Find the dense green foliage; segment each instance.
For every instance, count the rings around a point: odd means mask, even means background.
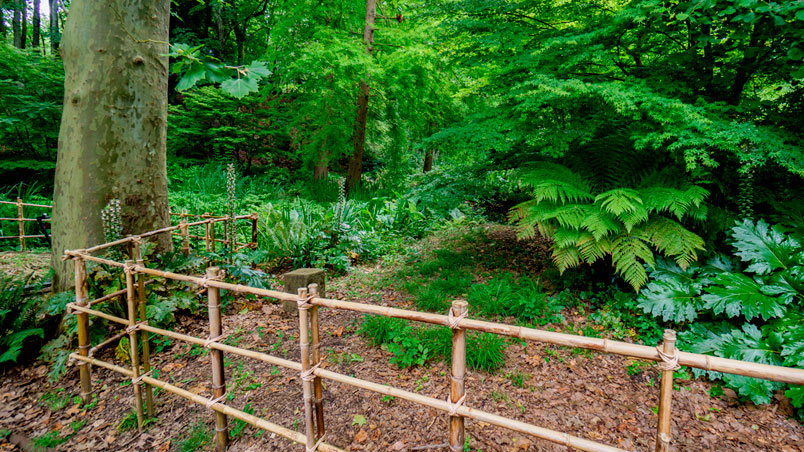
[[[718,255],[703,265],[694,265],[685,270],[671,263],[661,261],[651,275],[652,281],[640,297],[640,308],[666,321],[681,324],[689,323],[689,330],[680,334],[681,345],[686,350],[729,358],[776,365],[804,366],[804,327],[801,322],[804,317],[804,249],[800,231],[790,234],[761,220],[756,223],[745,221],[732,228],[733,255]],[[757,403],[767,403],[775,391],[784,385],[769,381],[709,372],[710,378],[723,380],[741,395]],[[796,406],[804,407],[804,395],[800,386],[787,391]]]

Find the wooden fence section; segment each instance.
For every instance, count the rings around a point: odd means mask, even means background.
[[[25,250],[26,245],[25,238],[45,238],[45,235],[41,234],[35,235],[26,235],[25,226],[25,222],[38,222],[39,220],[35,218],[25,218],[24,211],[24,207],[47,208],[52,210],[52,206],[47,205],[24,203],[19,197],[16,202],[4,201],[0,201],[0,204],[11,205],[17,206],[17,217],[13,218],[0,218],[0,221],[8,221],[17,222],[19,227],[18,231],[18,235],[4,236],[0,236],[0,239],[15,239],[19,240],[19,247],[21,252]],[[50,219],[41,219],[45,222],[50,222]]]
[[[174,235],[182,236],[182,252],[188,255],[189,249],[190,239],[194,239],[197,245],[199,240],[203,240],[205,244],[207,252],[214,252],[216,248],[216,243],[221,243],[226,247],[238,251],[245,248],[256,249],[258,232],[258,214],[254,213],[249,215],[244,215],[235,217],[236,220],[243,220],[247,219],[251,221],[250,241],[245,243],[237,244],[237,232],[231,235],[234,239],[234,244],[229,247],[229,227],[236,227],[236,221],[233,226],[228,220],[226,216],[218,216],[210,213],[202,214],[189,214],[185,211],[179,213],[171,212],[170,216],[179,217],[179,230],[172,233]],[[223,222],[223,238],[217,238],[216,223]],[[198,233],[191,233],[190,228],[194,226],[198,226],[204,225],[203,236]],[[215,220],[212,222],[208,223],[194,222],[189,224],[188,219]]]
[[[234,222],[228,221],[228,216],[221,216],[207,213],[199,215],[189,214],[185,211],[180,213],[170,212],[170,216],[180,216],[180,222],[172,232],[172,234],[182,237],[182,250],[185,254],[189,253],[190,239],[194,239],[197,246],[199,239],[204,241],[207,252],[215,251],[216,243],[222,243],[224,247],[232,248],[236,251],[246,248],[256,249],[258,230],[258,214],[236,216]],[[19,223],[18,235],[0,236],[0,239],[19,239],[19,248],[21,252],[26,250],[26,239],[37,238],[45,238],[44,234],[32,235],[26,235],[25,228],[25,222],[39,222],[37,218],[25,218],[24,207],[30,207],[52,209],[51,205],[24,203],[19,197],[16,202],[0,201],[0,204],[17,206],[18,217],[10,218],[0,218],[0,221],[10,221]],[[237,220],[246,220],[251,220],[251,241],[237,245],[237,234],[234,234],[235,242],[233,247],[229,247],[229,240],[216,238],[216,223],[223,223],[224,237],[228,237],[228,228],[237,225]],[[204,226],[204,235],[190,234],[190,228]],[[203,220],[189,223],[187,219],[198,219]],[[50,217],[41,221],[51,222]],[[214,220],[209,223],[204,220]],[[118,244],[117,240],[112,244]]]
[[[157,387],[204,406],[216,414],[216,434],[218,449],[224,450],[229,439],[225,419],[232,417],[305,446],[306,451],[342,451],[326,442],[321,378],[413,402],[446,412],[450,417],[447,447],[454,452],[464,450],[464,418],[485,422],[583,451],[609,452],[621,449],[465,406],[465,330],[483,331],[526,340],[588,349],[658,362],[662,373],[660,389],[659,421],[656,436],[656,451],[667,451],[671,441],[670,431],[673,373],[682,365],[703,369],[796,384],[804,384],[804,370],[739,361],[679,351],[675,346],[675,332],[667,330],[659,347],[652,347],[471,319],[467,317],[467,303],[454,301],[448,315],[435,314],[318,297],[316,285],[300,290],[297,295],[229,283],[220,280],[217,268],[211,268],[201,277],[174,273],[146,267],[140,258],[121,263],[93,256],[89,250],[66,251],[66,257],[74,259],[76,271],[76,301],[67,306],[78,316],[79,348],[70,356],[79,361],[82,397],[88,399],[91,391],[90,364],[106,368],[132,378],[139,427],[142,428],[145,413],[154,414],[152,387]],[[353,311],[446,326],[453,330],[450,394],[443,400],[356,378],[319,368],[319,307]],[[303,393],[305,424],[303,433],[293,431],[224,404],[225,384],[220,366],[224,353],[251,358],[300,372]],[[301,362],[295,362],[254,351],[223,344],[219,295],[220,289],[297,303],[299,317]],[[188,282],[207,289],[210,330],[208,338],[200,338],[150,326],[145,317],[145,276]],[[150,333],[202,346],[210,350],[213,394],[208,398],[193,394],[183,389],[152,377],[148,339]],[[86,266],[87,261],[101,263],[122,269],[126,275],[128,310],[128,318],[121,318],[92,309],[87,297]],[[91,357],[88,336],[88,315],[100,317],[125,327],[117,336],[130,335],[132,366],[128,369]],[[137,337],[142,334],[142,361],[137,354]]]

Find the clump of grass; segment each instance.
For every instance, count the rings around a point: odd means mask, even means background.
[[[369,339],[373,346],[377,346],[391,342],[394,337],[405,327],[406,323],[404,320],[376,315],[365,315],[361,326],[358,333]]]
[[[505,364],[505,356],[504,351],[507,346],[505,339],[492,333],[483,332],[483,333],[467,334],[467,364],[472,368],[485,370],[493,373]]]
[[[198,422],[191,427],[187,434],[178,444],[176,450],[178,452],[196,452],[209,444],[211,433],[209,428],[202,422]]]

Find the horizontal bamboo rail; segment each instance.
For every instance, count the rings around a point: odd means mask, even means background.
[[[125,294],[127,293],[127,289],[122,289],[105,295],[89,302],[89,307]],[[144,285],[152,284],[157,280],[151,279],[152,280],[145,281]],[[139,283],[134,283],[135,288],[138,288]]]
[[[746,362],[678,351],[675,347],[673,331],[666,332],[663,347],[654,347],[596,338],[592,338],[466,318],[460,302],[453,303],[454,310],[449,316],[318,297],[312,285],[310,296],[303,288],[298,295],[224,282],[215,278],[192,276],[148,268],[139,261],[136,265],[131,261],[123,263],[90,255],[87,250],[65,251],[66,256],[74,258],[76,263],[90,261],[123,268],[127,275],[127,291],[134,294],[134,274],[145,275],[190,283],[207,288],[212,307],[215,295],[219,289],[299,303],[301,363],[220,343],[221,331],[213,326],[209,339],[204,339],[150,326],[144,317],[137,323],[131,307],[128,320],[92,309],[84,301],[68,304],[69,309],[84,316],[94,315],[127,327],[125,332],[135,338],[137,331],[154,334],[209,348],[214,353],[230,353],[302,372],[305,403],[306,434],[294,432],[283,436],[306,446],[307,450],[316,450],[314,445],[322,440],[323,424],[318,420],[318,435],[314,427],[311,398],[311,381],[317,377],[413,402],[446,412],[450,415],[450,448],[458,451],[463,433],[463,418],[468,418],[527,434],[575,449],[596,452],[612,452],[620,449],[546,428],[507,418],[463,405],[465,392],[462,386],[463,376],[460,366],[453,369],[450,399],[446,401],[318,368],[310,360],[310,348],[307,338],[308,308],[326,307],[446,326],[453,329],[453,355],[465,354],[465,347],[460,346],[462,334],[467,329],[556,345],[581,348],[659,362],[663,378],[661,385],[659,423],[656,446],[658,451],[666,451],[670,444],[670,414],[673,372],[681,365],[713,371],[796,384],[804,384],[804,370]],[[74,357],[84,363],[98,364],[132,377],[132,381],[144,382],[202,404],[219,414],[218,429],[225,428],[225,415],[245,420],[244,413],[217,402],[222,395],[210,400],[139,373],[139,366],[134,363],[131,370],[100,362],[81,352]],[[284,428],[249,415],[247,423],[277,433]],[[219,445],[225,445],[224,436],[219,429]],[[222,372],[214,380],[218,386],[222,385]],[[142,403],[138,401],[138,413],[142,413]],[[314,336],[317,323],[312,321]],[[317,450],[327,450],[322,443]],[[185,230],[188,223],[182,218]]]
[[[29,238],[43,238],[46,236],[42,235],[24,235],[20,236],[0,236],[0,239],[10,239]]]
[[[0,201],[0,204],[13,205],[21,205],[27,207],[49,208],[51,208],[54,206],[46,205],[36,204],[12,202],[13,201]]]
[[[255,427],[274,433],[298,444],[305,444],[305,439],[304,435],[245,412],[230,407],[220,402],[209,405],[211,409],[240,420]],[[197,404],[204,406],[208,405],[212,400],[192,393],[181,388],[151,377],[143,376],[142,381],[153,386],[158,387],[166,391],[180,396]],[[100,360],[79,355],[74,353],[70,357],[76,360],[101,367],[130,377],[134,374],[131,370]],[[317,448],[322,452],[348,452],[342,449],[322,441]]]
[[[0,221],[17,221],[36,222],[41,220],[34,218],[33,218],[0,218]],[[40,221],[46,222],[50,222],[52,219],[48,218],[44,218]]]

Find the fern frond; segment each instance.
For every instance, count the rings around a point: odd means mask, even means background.
[[[654,256],[649,246],[649,237],[635,229],[632,233],[621,233],[612,240],[612,261],[617,272],[627,282],[637,291],[647,282],[648,278],[647,272],[644,266],[645,263],[650,267],[654,267]]]
[[[643,223],[649,219],[649,214],[647,210],[641,205],[636,204],[634,211],[626,212],[620,215],[620,219],[628,232],[629,232],[636,226]]]
[[[650,242],[661,252],[667,256],[673,257],[677,264],[683,269],[687,269],[691,263],[697,261],[697,252],[704,250],[704,242],[701,237],[691,232],[678,223],[665,217],[656,216],[645,225],[644,229],[650,238]]]
[[[611,253],[611,241],[607,238],[603,238],[596,240],[591,234],[586,234],[577,242],[577,247],[583,260],[588,264],[591,264],[607,255]]]
[[[560,248],[573,247],[581,240],[582,231],[572,228],[557,227],[553,232],[552,237],[556,247]]]
[[[569,202],[575,202],[591,201],[593,197],[589,186],[579,175],[562,165],[545,162],[538,162],[533,166],[522,171],[520,178],[522,183],[532,187],[534,198],[537,202],[548,201],[561,204]]]
[[[653,186],[639,190],[642,200],[643,198],[645,208],[652,213],[663,213],[668,212],[680,220],[686,215],[691,213],[701,207],[702,203],[709,194],[708,190],[698,186],[693,185],[683,189],[678,189],[659,186]]]
[[[637,209],[637,205],[641,207],[643,203],[641,196],[636,190],[625,188],[618,188],[601,193],[594,198],[595,204],[600,206],[601,210],[619,216],[627,212],[632,212]]]
[[[580,256],[578,251],[574,246],[564,248],[554,247],[552,254],[553,261],[562,273],[569,268],[577,267],[581,262]]]
[[[615,234],[619,232],[621,228],[621,224],[611,214],[599,211],[592,211],[584,220],[581,225],[582,228],[590,232],[593,236],[595,240],[599,240],[611,234]]]

